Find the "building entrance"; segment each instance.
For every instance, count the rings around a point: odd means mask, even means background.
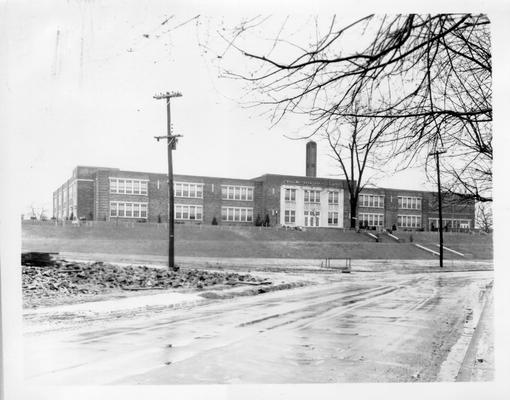
[[[305,226],[316,227],[320,226],[320,212],[318,211],[305,211],[304,214],[304,218]]]

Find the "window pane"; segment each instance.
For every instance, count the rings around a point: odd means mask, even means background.
[[[198,220],[202,220],[202,206],[197,206],[196,209],[196,219]]]
[[[247,211],[247,222],[252,222],[253,218],[253,209],[249,208]]]
[[[227,199],[228,197],[228,191],[227,187],[223,186],[221,187],[222,199]]]
[[[224,207],[223,206],[221,211],[222,213],[222,220],[225,221],[227,220],[227,208]],[[223,192],[223,187],[222,190]]]
[[[189,185],[185,184],[183,184],[182,187],[182,196],[185,197],[189,197]]]
[[[146,195],[148,191],[148,183],[147,181],[143,181],[139,184],[141,184],[141,194],[142,194]]]
[[[125,204],[123,203],[118,203],[118,216],[120,217],[124,217],[125,215]]]
[[[190,191],[189,196],[193,198],[196,197],[196,185],[191,184],[190,187]]]
[[[199,198],[203,198],[203,186],[201,185],[197,185],[197,192],[196,197]]]

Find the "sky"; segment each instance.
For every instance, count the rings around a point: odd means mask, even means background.
[[[166,112],[163,102],[152,97],[162,91],[181,91],[184,97],[172,100],[172,120],[175,134],[183,135],[174,154],[174,173],[241,178],[251,178],[267,173],[305,175],[305,142],[286,138],[296,129],[291,120],[273,127],[259,109],[248,109],[240,104],[240,98],[246,95],[238,81],[221,78],[215,53],[208,50],[228,48],[216,31],[256,14],[255,10],[230,7],[204,7],[197,11],[183,2],[149,1],[126,2],[91,0],[69,0],[40,2],[18,2],[7,9],[7,88],[8,142],[13,150],[4,155],[23,184],[18,187],[20,204],[24,211],[32,205],[45,208],[51,213],[52,192],[68,178],[76,165],[99,166],[149,172],[167,172],[166,144],[155,141],[154,136],[166,135]],[[419,167],[396,174],[378,177],[377,186],[434,190],[433,184],[427,181],[423,168]],[[325,143],[318,142],[318,176],[339,178],[339,169],[330,158]],[[303,20],[308,16],[296,15]]]

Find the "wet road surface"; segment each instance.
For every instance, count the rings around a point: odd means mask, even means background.
[[[113,319],[106,317],[63,329],[30,330],[25,336],[25,376],[28,382],[36,384],[134,384],[271,383],[389,382],[454,380],[462,361],[463,352],[461,339],[466,339],[466,331],[479,316],[485,300],[485,295],[494,278],[491,271],[403,274],[393,273],[364,273],[336,275],[329,283],[308,287],[211,302],[207,304],[175,310],[148,310],[143,313],[126,313]],[[449,354],[452,348],[459,354]]]

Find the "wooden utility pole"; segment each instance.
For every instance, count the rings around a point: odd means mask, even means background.
[[[168,243],[168,267],[176,271],[180,268],[175,265],[174,244],[174,196],[173,173],[172,151],[176,148],[177,138],[182,135],[172,135],[173,128],[172,127],[171,120],[170,99],[176,97],[182,97],[181,92],[166,92],[154,96],[155,99],[166,99],[167,115],[167,136],[155,136],[156,140],[167,139],[168,165],[168,194],[169,198],[168,217],[169,238]]]
[[[434,155],[436,160],[437,179],[437,183],[439,216],[439,242],[440,259],[439,257],[440,263],[440,267],[443,268],[443,259],[444,255],[443,244],[443,229],[442,206],[442,196],[441,191],[440,172],[439,155],[447,152],[444,150],[437,150],[428,154],[430,155]]]

